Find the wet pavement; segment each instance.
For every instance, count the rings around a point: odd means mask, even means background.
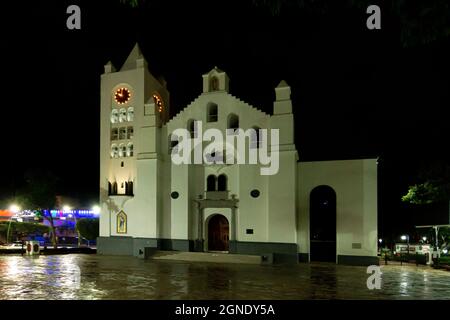
[[[381,266],[381,289],[368,290],[367,279],[369,275],[365,267],[344,266],[331,264],[300,264],[293,266],[269,266],[168,261],[143,260],[131,257],[107,256],[72,254],[50,256],[28,257],[13,255],[0,255],[0,299],[47,299],[51,300],[70,299],[450,299],[450,272],[438,270],[423,266]]]

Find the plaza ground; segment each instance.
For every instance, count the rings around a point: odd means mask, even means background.
[[[382,275],[381,290],[368,290],[366,283],[368,276],[365,267],[346,266],[331,264],[309,264],[303,263],[292,266],[189,262],[157,260],[144,260],[131,257],[72,254],[48,256],[26,257],[15,255],[0,255],[0,299],[48,299],[52,300],[69,299],[434,299],[450,299],[450,272],[430,268],[425,266],[406,265],[381,265]]]

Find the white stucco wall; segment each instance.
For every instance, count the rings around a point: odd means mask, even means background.
[[[298,235],[298,247],[300,253],[309,253],[309,223],[310,193],[316,186],[325,185],[332,187],[336,193],[337,235],[337,255],[372,256],[377,256],[377,168],[376,159],[366,159],[362,160],[329,161],[313,162],[299,162],[298,167],[298,178],[299,188],[297,201],[298,207],[297,211],[298,217],[297,229]],[[361,244],[361,249],[352,248],[352,244]]]

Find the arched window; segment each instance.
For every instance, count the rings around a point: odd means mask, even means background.
[[[125,108],[123,108],[119,110],[119,122],[126,122],[127,118],[127,112]]]
[[[129,157],[133,157],[134,151],[133,147],[133,143],[128,143],[127,148],[127,156]]]
[[[118,189],[117,182],[114,182],[112,185],[112,192],[111,194],[113,195],[117,195]]]
[[[255,130],[255,135],[252,135],[251,141],[250,144],[250,148],[255,149],[260,148],[261,146],[262,140],[261,135],[260,128],[255,126],[251,129]]]
[[[193,138],[197,138],[197,133],[195,129],[195,123],[196,121],[192,119],[190,119],[189,121],[188,119],[188,123],[187,128],[190,133],[190,137]]]
[[[129,181],[125,183],[125,194],[128,195],[132,196],[133,194],[133,182],[131,181]]]
[[[219,90],[219,82],[217,77],[213,76],[212,78],[211,76],[210,83],[210,87],[211,91],[215,91]]]
[[[228,121],[227,126],[228,129],[234,129],[234,130],[239,128],[239,118],[238,116],[234,114],[230,114],[228,117]]]
[[[123,144],[122,143],[119,147],[119,157],[126,157],[126,153],[127,149],[125,145]]]
[[[108,195],[111,195],[112,193],[112,186],[111,182],[108,182]]]
[[[114,128],[112,129],[111,130],[111,140],[118,140],[118,128]]]
[[[210,102],[209,104],[208,102],[207,109],[208,114],[207,117],[207,122],[217,122],[218,120],[218,105]]]
[[[216,191],[216,177],[213,175],[209,175],[207,178],[207,191]]]
[[[111,157],[113,158],[117,158],[119,155],[119,149],[117,145],[115,144],[114,143],[111,147]]]
[[[121,127],[120,129],[119,127],[119,140],[125,140],[126,138],[127,132],[125,127]]]
[[[127,110],[127,121],[131,122],[132,121],[134,120],[134,109],[133,107],[129,107]]]
[[[111,113],[111,123],[118,123],[119,119],[119,111],[117,109],[113,109]]]
[[[224,174],[222,174],[218,176],[218,191],[227,191],[227,176]]]
[[[133,139],[134,134],[134,130],[133,127],[127,127],[127,139]]]

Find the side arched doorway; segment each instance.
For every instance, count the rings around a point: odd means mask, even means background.
[[[229,251],[229,223],[226,217],[220,214],[216,214],[209,219],[208,226],[208,251]]]
[[[313,189],[310,194],[310,261],[336,262],[336,194],[333,188],[323,185]]]

